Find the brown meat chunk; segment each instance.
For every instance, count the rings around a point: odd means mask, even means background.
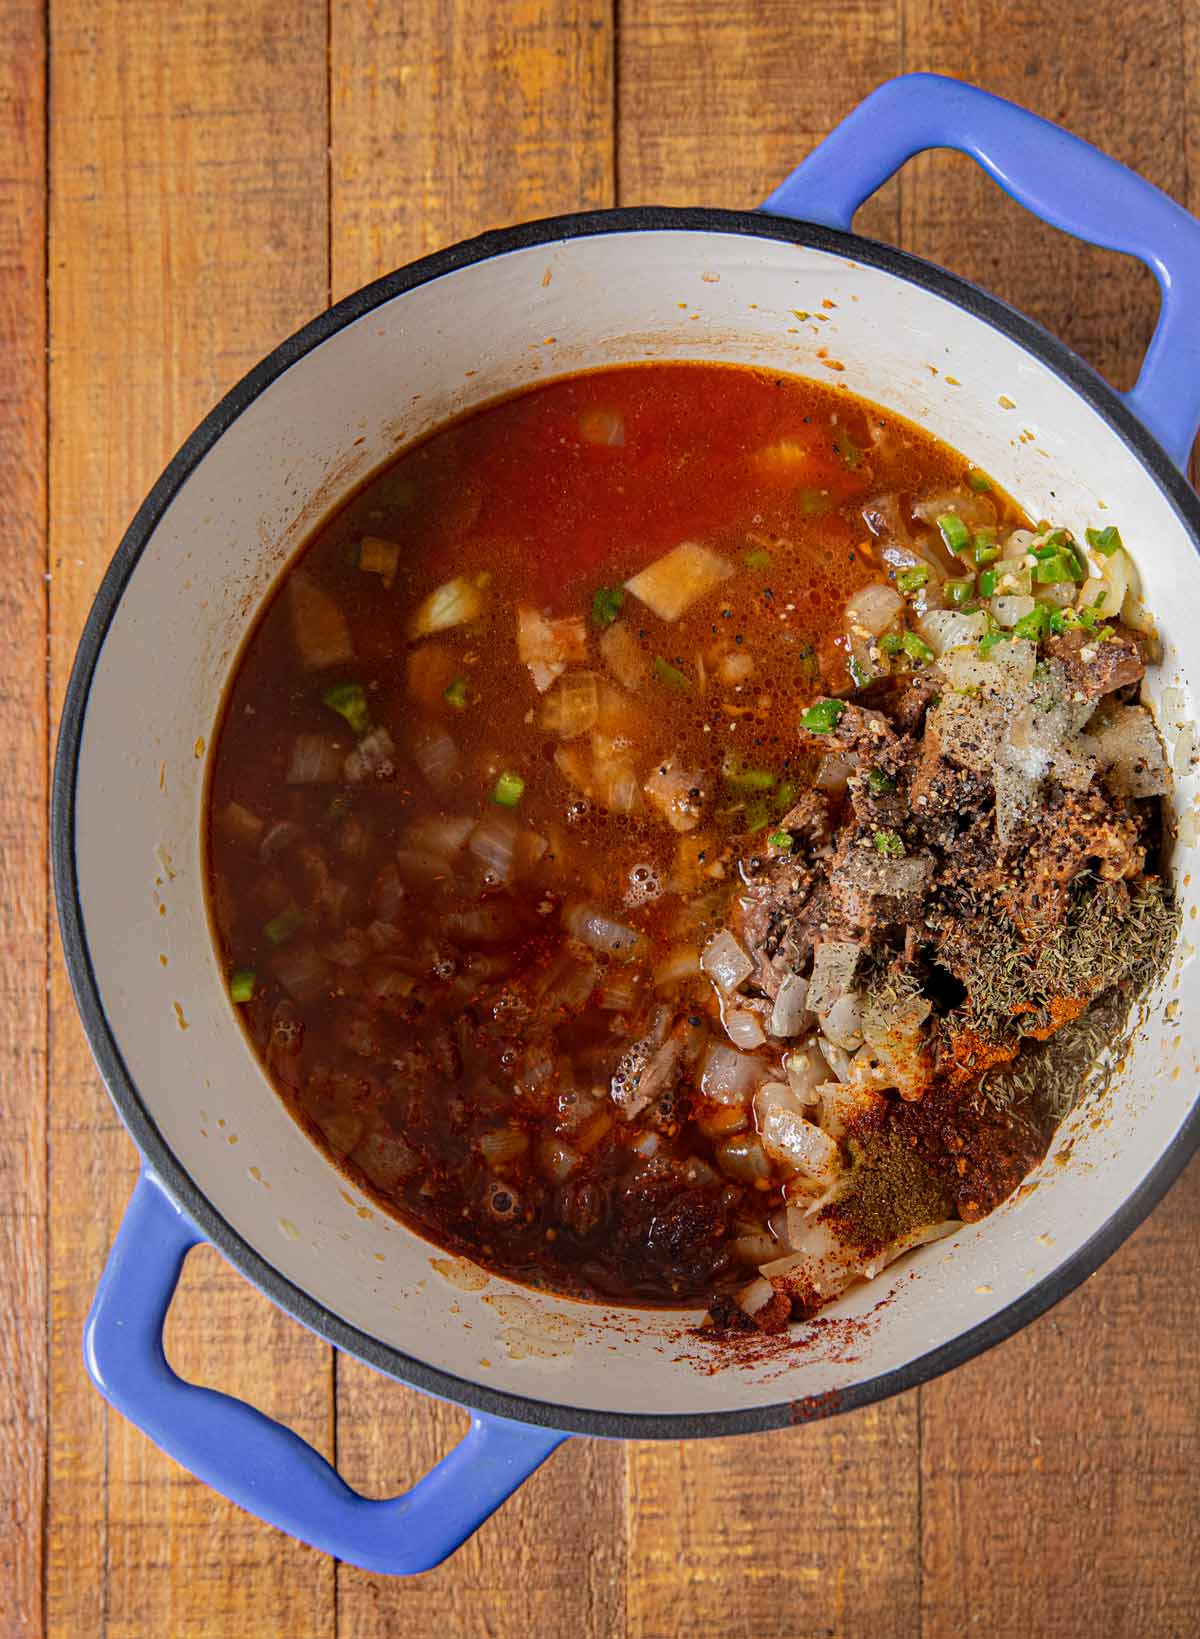
[[[939,686],[933,679],[926,677],[917,677],[904,686],[897,689],[881,703],[881,708],[899,734],[912,736],[920,733],[930,704],[938,692]]]
[[[784,815],[778,829],[789,831],[808,850],[823,847],[831,840],[834,808],[834,802],[826,792],[813,788],[804,793],[800,800]]]
[[[1102,880],[1115,881],[1137,876],[1145,865],[1145,848],[1139,841],[1137,824],[1120,814],[1100,788],[1094,785],[1088,792],[1066,792],[1058,803],[1042,810],[1020,853],[1020,872],[1009,873],[1005,907],[1018,927],[1029,933],[1055,926],[1067,912],[1069,887],[1084,870],[1093,870]]]
[[[895,742],[896,736],[886,717],[881,712],[846,702],[836,727],[829,733],[804,732],[804,737],[811,748],[877,758],[882,751]]]
[[[1086,630],[1074,630],[1048,640],[1045,648],[1049,656],[1060,661],[1065,668],[1068,687],[1072,695],[1080,693],[1087,699],[1095,699],[1141,680],[1145,671],[1145,665],[1136,640],[1128,630],[1117,626],[1112,635],[1101,642],[1097,633]]]

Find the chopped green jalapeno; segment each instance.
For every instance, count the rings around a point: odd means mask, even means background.
[[[893,830],[879,830],[874,833],[873,842],[876,851],[885,857],[896,858],[903,857],[906,852],[905,844],[897,832]]]
[[[362,738],[369,732],[371,725],[368,705],[364,688],[359,682],[348,682],[331,687],[322,694],[322,702],[343,717],[357,737]]]
[[[771,814],[770,805],[767,799],[761,797],[746,806],[746,824],[745,829],[748,834],[754,834],[764,829],[771,821]]]
[[[938,516],[936,523],[944,541],[950,551],[957,554],[970,545],[970,536],[966,525],[956,513],[946,513]]]
[[[768,791],[774,788],[776,781],[774,773],[765,769],[741,766],[732,756],[726,756],[722,766],[722,780],[733,789],[747,791]]]
[[[1012,632],[1014,637],[1038,642],[1046,633],[1050,625],[1050,609],[1045,605],[1035,605],[1034,609],[1022,617],[1013,625]]]
[[[935,658],[933,650],[917,634],[906,631],[903,635],[902,642],[903,651],[912,659],[917,662],[926,663],[932,662]]]
[[[461,710],[466,708],[468,701],[466,676],[456,676],[443,693],[443,699],[454,709]]]
[[[767,840],[770,847],[790,854],[793,849],[793,839],[790,833],[786,831],[777,831],[770,834]]]
[[[973,470],[967,474],[968,485],[975,493],[986,493],[991,491],[993,487],[992,481],[983,471]]]
[[[980,640],[979,646],[980,654],[985,658],[989,657],[994,649],[1001,643],[1012,641],[1012,634],[1005,631],[987,632]]]
[[[973,578],[950,578],[944,584],[944,591],[951,605],[959,608],[970,600],[974,594],[975,584]]]
[[[1085,532],[1086,540],[1089,547],[1104,556],[1111,556],[1124,545],[1119,530],[1114,526],[1108,526],[1099,530],[1088,528]]]
[[[929,580],[930,571],[928,565],[921,564],[903,570],[898,573],[896,582],[898,590],[903,593],[915,591],[925,586]]]
[[[231,976],[229,982],[229,994],[232,1001],[238,1004],[249,1002],[253,997],[256,981],[256,974],[254,970],[244,969],[235,971]]]
[[[620,585],[599,587],[594,594],[591,610],[592,621],[595,626],[602,629],[612,624],[619,615],[625,599],[625,588]]]
[[[525,787],[524,779],[514,772],[505,771],[500,774],[492,793],[492,801],[500,806],[515,808],[521,800]]]
[[[824,699],[805,710],[801,717],[801,724],[807,731],[815,733],[830,733],[835,729],[846,709],[845,702],[834,699]]]
[[[268,940],[274,944],[283,944],[293,936],[303,924],[304,918],[298,907],[292,905],[283,910],[265,924],[263,931]]]
[[[659,656],[654,662],[654,672],[657,679],[665,685],[679,692],[685,692],[691,689],[691,684],[686,674],[681,670]]]
[[[996,570],[986,569],[980,573],[978,581],[978,590],[981,598],[990,598],[995,594],[997,578]]]
[[[903,652],[903,639],[900,633],[893,632],[887,632],[880,638],[880,649],[886,656],[894,657]]]
[[[888,775],[878,768],[871,768],[866,777],[866,781],[869,792],[873,795],[878,796],[890,794],[895,791],[895,782]]]

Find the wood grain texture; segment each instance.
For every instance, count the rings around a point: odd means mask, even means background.
[[[947,1639],[971,1631],[997,1636],[1093,1632],[1118,1639],[1149,1634],[1191,1634],[1200,1629],[1200,1589],[1195,1572],[1200,1496],[1195,1478],[1200,1440],[1200,1347],[1188,1248],[1200,1230],[1200,1182],[1194,1168],[1146,1227],[1080,1293],[1001,1348],[921,1390],[923,1565],[921,1620],[924,1639]],[[906,39],[921,41],[921,66],[961,75],[1063,123],[1182,199],[1186,180],[1181,108],[1186,79],[1178,10],[1152,3],[1068,3],[1056,9],[1052,52],[1043,8],[992,2],[948,9],[931,0],[904,0]],[[1133,261],[1079,245],[1029,217],[960,157],[935,153],[908,166],[900,184],[905,245],[981,282],[1039,319],[1121,386],[1131,385],[1154,322],[1158,299],[1151,275]]]
[[[443,244],[507,222],[613,203],[611,16],[607,0],[566,0],[552,7],[524,2],[497,10],[481,0],[439,0],[420,7],[392,8],[335,0],[331,28],[331,263],[335,295]],[[555,1456],[450,1564],[407,1584],[395,1584],[342,1565],[338,1573],[338,1630],[358,1637],[517,1634],[534,1639],[602,1639],[623,1631],[624,1473],[620,1447],[575,1440]],[[390,1494],[419,1477],[465,1431],[466,1415],[382,1379],[346,1356],[338,1358],[338,1463],[349,1481],[373,1494]]]
[[[1102,1635],[1104,1639],[1142,1639],[1148,1635],[1195,1635],[1200,1629],[1200,1345],[1192,1267],[1200,1217],[1200,1169],[1193,1167],[1127,1245],[1070,1300],[999,1348],[922,1390],[922,1473],[924,1532],[922,1639],[957,1639],[967,1631],[1005,1639],[1047,1634]]]
[[[237,375],[327,298],[324,5],[217,4],[207,0],[56,0],[52,13],[51,430],[51,694],[57,707],[87,603],[130,514],[180,439]],[[332,1631],[332,1565],[321,1557],[258,1524],[182,1473],[101,1401],[85,1378],[79,1353],[82,1322],[134,1175],[134,1152],[96,1080],[57,959],[53,984],[51,1184],[54,1199],[51,1376],[54,1426],[50,1466],[47,1629],[54,1636],[211,1635],[270,1631],[321,1639]],[[328,1450],[331,1436],[331,1352],[294,1325],[211,1255],[190,1268],[172,1326],[171,1348],[182,1369],[253,1399]]]
[[[629,1484],[627,1608],[629,1639],[853,1639],[915,1639],[919,1633],[918,1428],[916,1394],[825,1423],[758,1437],[678,1444],[630,1443],[627,1453]]]
[[[900,13],[894,0],[830,0],[800,6],[788,0],[753,0],[752,4],[730,5],[724,0],[621,0],[619,36],[618,172],[620,203],[701,204],[745,209],[757,205],[834,125],[883,80],[900,71],[901,62]],[[867,205],[858,223],[863,232],[895,240],[899,225],[894,197]]]
[[[331,103],[331,241],[334,297],[407,261],[476,232],[554,213],[613,203],[612,18],[610,0],[520,0],[498,8],[484,0],[431,0],[408,6],[332,0],[330,39]]]
[[[11,11],[0,68],[0,312],[0,490],[4,497],[4,526],[0,533],[0,620],[10,660],[0,681],[0,1119],[0,1275],[4,1315],[0,1342],[0,1632],[13,1636],[36,1632],[41,1620],[45,1449],[47,1438],[46,1323],[46,874],[45,535],[46,394],[45,207],[45,41],[41,7],[21,4]]]

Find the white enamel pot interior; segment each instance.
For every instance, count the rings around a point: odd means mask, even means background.
[[[254,1059],[231,1009],[210,940],[202,880],[201,821],[206,762],[227,674],[265,594],[316,523],[383,461],[454,413],[559,373],[656,358],[740,361],[812,377],[894,409],[970,455],[1029,509],[1074,527],[1115,520],[1141,568],[1148,605],[1160,616],[1167,658],[1150,686],[1167,733],[1186,767],[1200,634],[1196,499],[1164,455],[1099,379],[1031,323],[941,271],[855,237],[775,218],[722,212],[644,210],[559,219],[462,245],[381,281],[314,322],[249,376],[193,435],[139,512],[103,586],[82,645],[64,722],[55,798],[55,853],[67,957],[93,1047],[117,1106],[144,1153],[198,1225],[246,1275],[318,1332],[400,1378],[481,1409],[570,1429],[612,1434],[703,1434],[758,1429],[905,1388],[1006,1335],[1064,1293],[1113,1249],[1163,1192],[1196,1143],[1197,973],[1189,943],[1150,1009],[1111,1094],[1070,1118],[1033,1182],[988,1219],[908,1258],[781,1343],[728,1355],[692,1335],[697,1315],[597,1308],[473,1275],[362,1199],[292,1122]],[[1189,933],[1198,890],[1190,870],[1196,781],[1185,772],[1175,801],[1183,820],[1172,860]]]

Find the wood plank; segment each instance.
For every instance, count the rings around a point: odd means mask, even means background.
[[[559,212],[593,208],[613,203],[612,22],[609,0],[522,0],[501,8],[480,0],[428,0],[420,6],[384,7],[361,0],[331,0],[331,236],[334,297],[435,248],[484,230]]]
[[[127,518],[183,435],[245,368],[326,300],[326,14],[321,0],[281,8],[261,0],[55,0],[51,15],[52,99],[51,689],[57,709],[88,602]],[[82,1321],[135,1173],[134,1153],[97,1082],[56,953],[52,999],[52,1294],[54,1435],[50,1463],[48,1632],[53,1635],[280,1633],[324,1639],[334,1629],[330,1562],[259,1525],[186,1476],[119,1417],[109,1414],[85,1378],[79,1352]],[[172,1322],[171,1351],[184,1371],[252,1399],[328,1450],[331,1431],[331,1352],[286,1319],[213,1256],[194,1259]]]
[[[335,0],[332,16],[332,288],[337,295],[438,246],[507,222],[612,203],[611,17],[607,0],[559,0],[549,7],[528,0],[500,10],[480,0],[434,0],[420,7],[386,9],[356,0]],[[411,1583],[389,1583],[340,1565],[338,1575],[339,1630],[363,1638],[492,1633],[554,1639],[567,1635],[603,1639],[622,1630],[623,1460],[620,1447],[577,1441],[560,1451],[451,1563]],[[465,1415],[398,1386],[343,1356],[338,1358],[338,1461],[347,1479],[375,1494],[388,1494],[416,1479],[461,1435]]]
[[[629,1496],[628,1625],[629,1639],[708,1636],[782,1639],[811,1634],[904,1636],[916,1632],[918,1593],[917,1403],[911,1396],[833,1422],[757,1438],[686,1444],[630,1444],[627,1454]],[[854,0],[806,8],[775,4],[730,7],[715,0],[623,0],[620,17],[619,181],[621,202],[707,203],[743,207],[755,205],[846,112],[900,65],[900,37],[895,7]],[[895,239],[899,220],[895,191],[865,208],[859,223],[863,231]],[[803,1532],[781,1544],[778,1521],[802,1495]]]
[[[1200,1221],[1200,1169],[1192,1167],[1165,1202],[1119,1254],[1063,1305],[1004,1345],[925,1389],[921,1398],[925,1540],[922,1639],[956,1639],[968,1630],[1001,1639],[1047,1634],[1139,1639],[1148,1634],[1195,1634],[1200,1626],[1200,1332],[1192,1268]]]
[[[45,555],[46,378],[45,223],[45,37],[41,6],[22,3],[9,7],[0,82],[0,312],[0,473],[4,473],[4,528],[0,535],[0,620],[9,656],[0,692],[0,948],[5,956],[0,992],[0,1267],[5,1319],[0,1334],[0,1470],[5,1505],[0,1510],[0,1631],[14,1636],[36,1633],[42,1621],[44,1457],[47,1434],[46,1323],[46,1028],[45,947],[47,910],[46,849],[47,732],[44,667],[46,620]]]
[[[620,203],[700,204],[748,209],[759,203],[832,127],[881,81],[899,72],[901,45],[897,0],[826,0],[821,4],[798,6],[775,0],[732,6],[717,0],[621,0],[620,19],[618,182]],[[866,206],[856,226],[863,232],[895,241],[898,225],[897,200],[892,192]]]
[[[922,1391],[923,1637],[938,1639],[972,1630],[1000,1636],[1034,1633],[1132,1635],[1195,1632],[1200,1613],[1194,1568],[1200,1513],[1197,1479],[1197,1311],[1187,1249],[1200,1228],[1200,1178],[1193,1169],[1147,1226],[1083,1290],[1008,1344]],[[930,0],[905,0],[906,38],[920,42],[920,63],[982,83],[1078,132],[1179,196],[1186,181],[1179,106],[1186,89],[1177,11],[1134,0],[1070,1],[1052,13],[990,1],[968,8],[945,8]],[[901,187],[905,244],[983,283],[1038,318],[1123,387],[1132,382],[1155,316],[1152,276],[1128,260],[1080,246],[1030,218],[957,156],[929,155],[908,168]]]
[[[627,1454],[629,1480],[628,1639],[842,1639],[899,1639],[918,1633],[918,1429],[915,1393],[827,1422],[750,1438],[668,1444],[630,1443]]]

